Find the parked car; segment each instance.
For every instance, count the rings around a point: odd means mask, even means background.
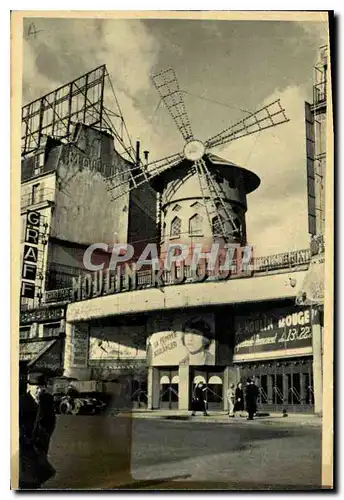
[[[77,397],[73,398],[65,394],[57,393],[54,394],[55,408],[56,413],[61,414],[69,414],[73,415],[88,414],[97,414],[106,408],[107,404],[99,398],[97,394],[91,396],[80,393]]]

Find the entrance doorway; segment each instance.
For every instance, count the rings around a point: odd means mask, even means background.
[[[247,363],[240,365],[240,372],[241,380],[245,386],[247,378],[254,378],[255,382],[259,389],[258,406],[259,410],[264,411],[275,411],[279,412],[285,410],[291,412],[312,412],[314,408],[313,374],[312,367],[312,358],[297,358],[299,359],[281,360],[272,360],[253,363]]]
[[[147,393],[148,395],[147,388],[147,381],[148,380],[144,379],[145,380],[137,379],[136,378],[132,380],[132,385],[131,389],[132,399],[133,408],[147,408],[147,402],[148,398]]]
[[[189,404],[191,409],[191,403],[196,385],[200,382],[204,383],[205,389],[205,399],[207,402],[207,410],[216,410],[218,411],[223,410],[223,369],[214,372],[214,368],[208,371],[203,368],[190,368],[190,391]]]
[[[162,409],[178,409],[179,393],[179,382],[178,369],[173,368],[169,369],[165,368],[159,371],[160,388],[159,399],[159,407]]]

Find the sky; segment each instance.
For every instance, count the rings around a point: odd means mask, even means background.
[[[247,229],[248,242],[255,247],[255,255],[265,255],[308,247],[307,194],[304,111],[304,102],[312,100],[313,67],[318,58],[318,47],[327,43],[327,23],[319,16],[319,22],[202,20],[149,19],[134,20],[29,18],[24,21],[23,56],[23,105],[76,78],[102,64],[106,64],[132,141],[140,140],[142,149],[150,150],[150,162],[183,150],[184,142],[169,113],[162,103],[151,79],[151,75],[172,66],[176,74],[184,97],[194,136],[203,141],[247,116],[247,111],[253,111],[279,97],[290,121],[285,124],[233,142],[211,151],[254,172],[261,178],[261,186],[248,196]],[[115,108],[114,101],[109,92],[106,97],[107,106]],[[32,23],[37,31],[35,35],[29,34]]]

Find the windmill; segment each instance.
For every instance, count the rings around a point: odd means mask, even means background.
[[[246,195],[258,187],[261,181],[256,174],[214,154],[214,149],[246,136],[258,133],[289,121],[279,99],[264,106],[205,141],[200,140],[194,136],[181,91],[174,70],[170,68],[152,76],[152,81],[181,135],[185,146],[178,152],[149,163],[142,163],[132,147],[123,116],[106,66],[103,65],[23,107],[22,112],[22,154],[24,158],[34,151],[44,151],[46,147],[44,140],[50,137],[66,143],[66,167],[70,167],[70,175],[59,179],[59,189],[69,196],[67,187],[70,181],[88,162],[73,164],[74,149],[90,159],[98,161],[102,158],[99,140],[90,150],[83,144],[79,122],[101,131],[109,131],[121,149],[111,171],[104,171],[104,181],[113,201],[138,188],[148,186],[153,187],[158,196],[158,210],[161,247],[170,240],[179,239],[186,243],[192,243],[201,237],[210,241],[216,238],[226,243],[246,245],[246,230],[245,215],[247,208]],[[112,106],[115,112],[106,107],[104,103],[105,79],[110,83],[110,89],[115,99]],[[36,167],[28,164],[29,176]],[[103,150],[111,156],[108,145]]]
[[[246,245],[246,234],[245,213],[247,209],[246,195],[256,189],[260,183],[259,177],[245,168],[240,167],[213,154],[213,149],[252,134],[271,128],[289,121],[279,99],[273,101],[203,142],[194,136],[181,91],[174,70],[170,68],[152,76],[153,83],[179,131],[185,143],[182,151],[144,165],[138,162],[124,178],[122,173],[118,173],[107,179],[108,187],[114,200],[126,193],[148,183],[157,190],[163,221],[161,225],[161,244],[171,239],[180,238],[184,241],[201,236],[217,237],[226,243]],[[185,224],[186,218],[189,222],[189,228]],[[193,216],[196,222],[192,226]]]

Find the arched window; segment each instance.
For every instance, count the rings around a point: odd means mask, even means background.
[[[172,221],[171,223],[170,236],[174,237],[178,237],[180,236],[181,228],[181,220],[180,218],[176,216]]]
[[[201,235],[203,232],[203,218],[200,214],[196,213],[189,220],[189,234],[192,235]]]
[[[182,207],[178,204],[176,204],[172,209],[172,211],[177,211],[177,212],[181,210]]]

